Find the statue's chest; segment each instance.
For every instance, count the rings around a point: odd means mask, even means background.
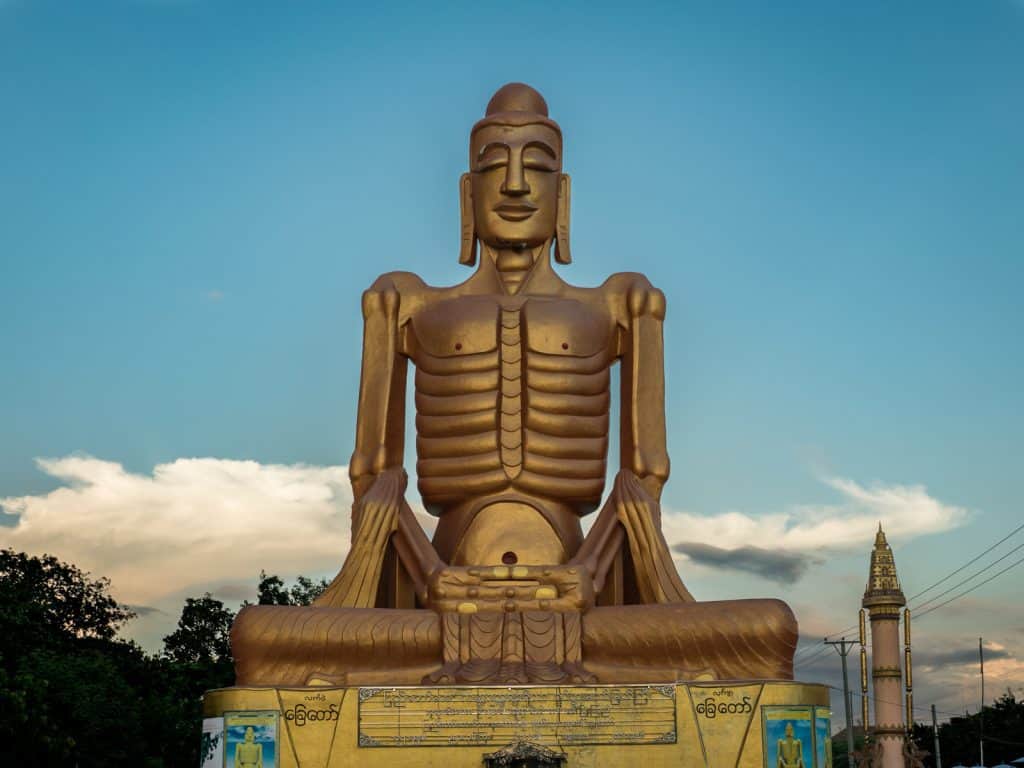
[[[413,316],[410,323],[411,336],[408,340],[409,353],[415,362],[423,358],[450,358],[497,353],[503,346],[506,360],[511,347],[539,354],[560,357],[589,357],[609,355],[614,353],[614,328],[610,315],[603,309],[572,299],[557,297],[535,297],[503,303],[491,296],[462,297],[437,303]]]
[[[260,753],[260,748],[258,744],[240,743],[236,748],[236,753],[239,759],[245,762],[254,762],[257,760]]]

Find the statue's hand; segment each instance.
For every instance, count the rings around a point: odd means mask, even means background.
[[[353,504],[353,540],[358,536],[365,536],[362,530],[365,526],[374,538],[382,533],[390,534],[396,527],[398,514],[407,484],[407,474],[403,468],[398,467],[385,470],[376,477],[367,491]]]
[[[660,527],[660,504],[645,482],[632,469],[624,468],[617,473],[614,482],[611,497],[618,505],[631,505],[641,514],[655,525]]]
[[[350,551],[340,572],[314,603],[318,606],[337,608],[372,608],[375,604],[381,572],[389,540],[399,527],[407,478],[405,471],[401,467],[385,470],[375,476],[366,491],[357,497],[352,509],[352,535]]]
[[[669,548],[661,530],[661,506],[633,471],[623,468],[616,477],[612,492],[607,503],[612,504],[618,521],[625,530],[636,573],[637,588],[644,603],[692,602],[693,598],[682,582],[677,571]]]

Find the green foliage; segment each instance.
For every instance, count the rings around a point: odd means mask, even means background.
[[[832,746],[833,768],[850,768],[850,760],[847,752],[848,746],[845,729],[832,737]],[[864,749],[865,741],[863,729],[859,727],[853,728],[854,742],[854,755]]]
[[[147,699],[158,695],[159,689],[149,685],[153,663],[135,644],[115,639],[118,629],[134,614],[109,596],[106,579],[94,579],[78,568],[47,555],[38,558],[4,549],[0,554],[0,763],[16,765],[76,765],[86,768],[90,766],[144,764],[150,744],[144,718],[124,718],[124,711],[146,710]]]
[[[201,763],[201,695],[208,690],[233,684],[234,675],[228,635],[235,613],[209,594],[186,600],[175,630],[165,638],[163,652],[152,656],[117,634],[134,613],[111,597],[107,579],[95,579],[75,566],[48,555],[38,557],[0,549],[0,765],[35,766],[76,766],[80,768],[194,768]],[[260,602],[279,604],[309,604],[327,585],[301,576],[292,586],[260,572]]]
[[[1008,690],[990,706],[985,706],[983,711],[986,765],[1005,763],[1024,755],[1024,701],[1016,697],[1012,690]],[[942,762],[944,766],[960,764],[976,766],[979,762],[979,738],[981,731],[981,717],[976,713],[959,717],[953,717],[947,722],[939,724],[939,736]],[[933,730],[930,725],[915,724],[913,734],[916,742],[925,749],[933,751]],[[933,756],[925,760],[926,766],[935,766],[935,761]]]
[[[188,755],[184,764],[195,767],[200,764],[200,752],[205,746],[201,739],[201,697],[205,691],[231,685],[234,679],[233,660],[230,653],[229,638],[230,628],[235,614],[208,593],[199,598],[187,598],[175,631],[164,638],[163,659],[169,672],[168,689],[174,691],[179,710],[174,714],[175,733],[168,735],[169,740],[180,745],[175,753]]]
[[[0,550],[0,620],[6,626],[14,626],[20,632],[34,635],[41,640],[94,637],[108,640],[114,637],[121,626],[136,614],[120,605],[108,595],[109,581],[105,579],[90,580],[89,574],[52,556],[33,557],[8,549]]]
[[[284,582],[276,575],[269,575],[261,569],[257,602],[261,605],[287,605],[308,606],[327,588],[328,582],[324,579],[314,581],[304,576],[298,576],[295,584],[289,588],[285,586]]]
[[[164,638],[164,653],[175,662],[182,664],[215,664],[231,660],[229,635],[234,613],[224,607],[222,602],[214,598],[207,591],[202,598],[187,598],[176,630]]]

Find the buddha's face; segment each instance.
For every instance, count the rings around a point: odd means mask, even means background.
[[[792,738],[794,734],[793,724],[787,722],[785,729],[785,736],[788,738]]]
[[[495,124],[482,127],[472,137],[471,146],[472,198],[477,238],[494,247],[530,247],[540,245],[554,237],[555,232],[561,162],[561,140],[557,132],[545,125],[508,126]]]
[[[254,741],[254,732],[252,727],[247,727],[244,738],[246,742],[250,742],[250,743]]]

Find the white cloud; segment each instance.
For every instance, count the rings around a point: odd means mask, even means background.
[[[756,516],[734,511],[710,516],[701,516],[683,512],[663,515],[663,526],[668,542],[697,541],[728,549],[750,546],[797,552],[834,551],[863,551],[866,544],[872,541],[880,521],[890,539],[904,542],[918,536],[946,531],[963,525],[969,517],[968,510],[945,504],[929,495],[925,487],[918,485],[863,485],[848,479],[832,477],[823,479],[824,483],[838,492],[840,498],[836,504],[815,506],[801,505],[782,512]]]
[[[41,470],[62,481],[62,486],[47,494],[0,499],[0,509],[19,518],[13,527],[0,527],[0,545],[32,553],[47,552],[111,579],[115,596],[133,604],[151,604],[163,597],[195,586],[230,580],[255,581],[261,568],[280,573],[333,573],[340,565],[349,547],[349,509],[352,499],[346,466],[266,465],[257,462],[207,458],[182,459],[156,466],[151,475],[131,473],[120,464],[87,456],[36,460]]]
[[[13,527],[0,527],[0,545],[32,553],[48,552],[111,580],[115,596],[129,604],[169,606],[182,595],[255,584],[260,568],[285,576],[335,574],[348,550],[351,491],[345,466],[274,465],[215,458],[180,459],[156,466],[150,474],[129,472],[120,463],[84,456],[37,460],[39,468],[62,483],[51,493],[0,499],[2,511],[18,517]],[[784,512],[758,516],[735,512],[704,516],[666,511],[662,521],[668,543],[702,541],[720,548],[761,547],[806,554],[826,550],[863,551],[871,541],[879,519],[893,539],[904,542],[916,536],[948,530],[966,522],[968,511],[936,501],[922,486],[882,485],[864,486],[850,480],[832,477],[824,481],[839,494],[835,505],[794,507]],[[418,515],[429,531],[433,519]]]

